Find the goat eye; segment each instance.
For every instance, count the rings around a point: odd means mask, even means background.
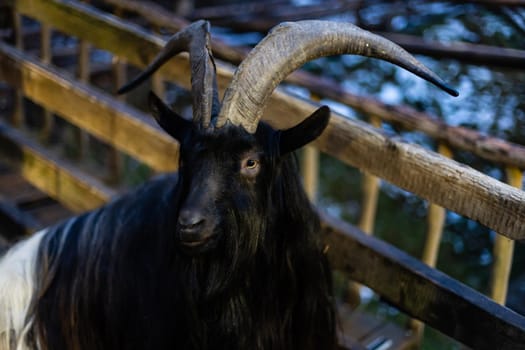
[[[259,164],[259,162],[257,160],[253,159],[249,159],[246,161],[245,168],[249,169],[253,169],[257,167]]]
[[[245,158],[241,163],[241,174],[247,177],[254,177],[258,174],[260,166],[260,163],[258,159],[250,158]]]

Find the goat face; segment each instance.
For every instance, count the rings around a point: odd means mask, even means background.
[[[247,132],[242,128],[230,125],[226,127],[203,129],[179,116],[152,93],[150,97],[150,107],[155,118],[163,129],[180,142],[180,162],[181,200],[176,227],[176,238],[181,248],[185,251],[194,254],[207,252],[222,242],[237,251],[241,249],[245,252],[254,252],[259,244],[264,238],[263,234],[268,228],[268,220],[272,214],[272,188],[276,175],[297,176],[293,174],[282,174],[281,164],[288,154],[318,137],[326,126],[329,119],[329,109],[323,106],[298,125],[288,130],[278,131],[261,122],[254,135]],[[245,235],[249,233],[248,237],[240,241],[236,235]]]

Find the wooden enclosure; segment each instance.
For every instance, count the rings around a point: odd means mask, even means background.
[[[291,74],[287,82],[305,87],[311,92],[311,101],[305,101],[278,89],[269,102],[263,118],[280,128],[294,125],[313,111],[319,97],[336,100],[369,115],[371,124],[349,119],[334,112],[328,129],[305,153],[305,184],[313,199],[315,193],[318,150],[363,171],[364,198],[360,229],[321,213],[327,252],[333,268],[343,272],[348,278],[367,286],[408,315],[475,349],[519,349],[525,346],[525,318],[504,306],[512,257],[513,241],[525,239],[525,193],[521,189],[521,171],[525,166],[525,148],[460,127],[450,127],[408,107],[391,107],[371,99],[365,99],[349,94],[330,80],[316,79],[302,71]],[[58,120],[76,127],[75,138],[80,156],[93,138],[109,145],[108,173],[117,177],[124,155],[147,165],[153,172],[176,171],[177,144],[157,127],[148,115],[111,92],[126,79],[126,65],[143,68],[165,44],[164,39],[120,18],[111,16],[87,4],[75,1],[17,0],[12,2],[0,2],[2,9],[12,11],[15,45],[0,41],[0,80],[16,90],[14,112],[9,120],[0,120],[0,158],[16,169],[32,184],[76,213],[96,208],[124,190],[115,183],[93,175],[92,171],[62,157],[48,144]],[[497,232],[492,296],[485,296],[434,269],[446,209],[476,221]],[[424,254],[420,261],[372,236],[379,184],[383,179],[428,201],[429,232]],[[117,14],[125,10],[140,14],[155,28],[179,29],[186,24],[184,20],[133,1],[107,0]],[[494,179],[452,159],[454,150],[466,151],[504,166],[509,176],[509,185]],[[230,48],[222,42],[214,42],[219,90],[221,95],[233,75],[232,63],[237,64],[245,52]],[[380,129],[382,122],[393,122],[409,130],[419,130],[437,140],[440,146],[434,152],[389,136]],[[189,73],[187,56],[179,55],[165,66],[154,79],[153,88],[162,93],[163,79],[189,89]],[[56,67],[50,44],[52,30],[77,38],[71,49],[75,64],[68,69]],[[44,119],[37,134],[27,132],[24,109],[26,99],[44,108]],[[111,71],[113,88],[105,91],[93,85],[91,80],[98,68]],[[89,58],[94,47],[112,54],[111,67],[99,67]],[[25,37],[39,36],[40,48],[24,48]],[[39,23],[33,33],[23,25],[23,18],[29,18]]]

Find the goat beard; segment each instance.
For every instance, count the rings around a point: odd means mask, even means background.
[[[249,275],[254,269],[254,265],[261,261],[260,255],[265,255],[260,251],[264,244],[265,233],[267,229],[265,221],[260,219],[263,216],[259,213],[245,213],[241,214],[236,210],[230,210],[224,217],[224,221],[219,226],[221,231],[217,233],[220,237],[214,249],[201,255],[186,257],[192,260],[180,265],[185,267],[181,277],[184,282],[192,286],[186,290],[193,292],[188,297],[194,301],[211,302],[225,296],[232,295],[232,289],[248,287]]]

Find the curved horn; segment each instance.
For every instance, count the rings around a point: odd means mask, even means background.
[[[286,22],[275,27],[250,53],[237,69],[228,88],[225,93],[221,110],[215,126],[221,127],[228,121],[235,125],[241,125],[250,133],[254,133],[267,99],[272,93],[278,84],[289,74],[307,62],[320,57],[341,54],[354,54],[382,59],[402,67],[439,87],[450,94],[455,96],[459,93],[447,85],[438,76],[416,60],[413,56],[397,45],[384,38],[361,29],[351,24],[346,23],[312,20],[295,22]]]
[[[217,115],[219,110],[215,65],[211,52],[210,37],[209,33],[210,25],[208,21],[201,20],[191,24],[171,37],[166,44],[164,48],[146,68],[143,72],[118,90],[119,94],[127,92],[134,88],[144,81],[163,65],[167,61],[172,57],[183,51],[189,52],[191,68],[191,82],[193,113],[193,119],[195,123],[205,128],[209,126],[211,117]]]

